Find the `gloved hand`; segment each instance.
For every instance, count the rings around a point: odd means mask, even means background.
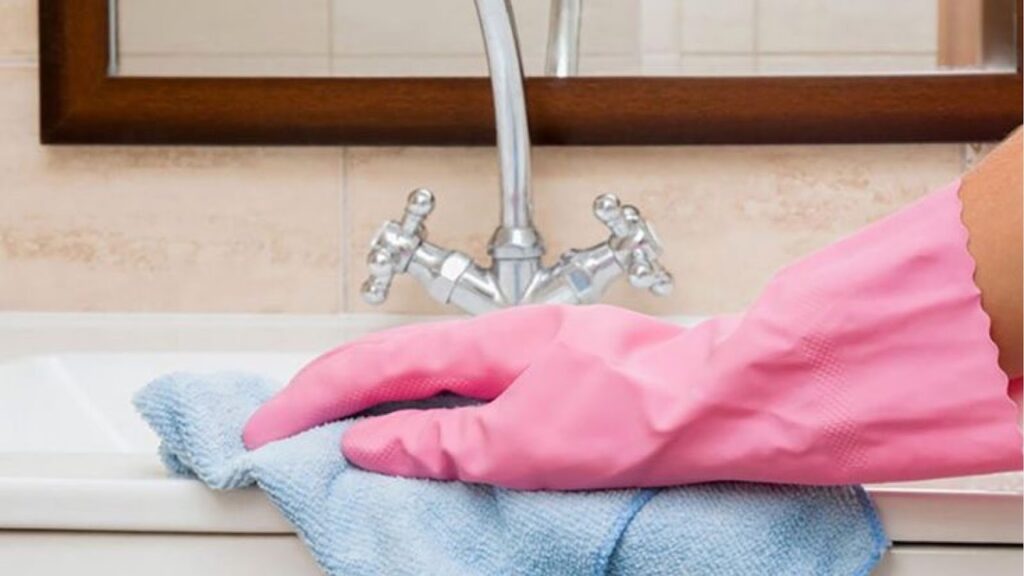
[[[1021,468],[1022,454],[1016,415],[972,278],[973,266],[959,214],[958,185],[953,185],[778,273],[746,315],[713,319],[689,329],[609,306],[516,308],[466,320],[404,327],[345,344],[312,362],[250,419],[243,436],[250,449],[387,401],[421,399],[446,391],[486,401],[483,405],[451,409],[405,410],[356,422],[342,438],[343,455],[360,467],[388,474],[481,482],[522,489],[586,489],[669,485],[718,480],[829,484],[903,480]]]

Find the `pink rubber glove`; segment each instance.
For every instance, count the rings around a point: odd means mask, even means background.
[[[343,455],[360,467],[388,474],[481,482],[522,489],[583,489],[668,485],[717,480],[831,484],[905,480],[1022,468],[1022,449],[1016,414],[972,277],[973,268],[955,184],[778,273],[745,316],[714,319],[689,329],[612,307],[524,307],[448,323],[416,325],[373,335],[333,350],[305,367],[285,390],[260,409],[245,427],[244,442],[252,448],[387,401],[421,399],[446,390],[490,402],[455,409],[405,410],[356,422],[342,438]]]

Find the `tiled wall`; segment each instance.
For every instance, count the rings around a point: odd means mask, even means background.
[[[393,75],[487,75],[483,47],[473,0],[414,0],[377,2],[350,0],[120,0],[120,68],[127,74],[165,75],[172,74],[213,75],[236,74],[384,76]],[[587,75],[800,73],[858,71],[927,70],[936,68],[938,0],[583,0],[580,72]],[[527,74],[542,74],[551,0],[512,0]]]
[[[424,184],[436,190],[440,202],[430,221],[432,240],[483,256],[485,242],[497,220],[497,169],[494,149],[383,148],[78,147],[39,146],[34,0],[0,0],[0,309],[271,312],[323,313],[370,310],[357,298],[366,244],[382,218],[399,216],[407,190]],[[589,212],[592,197],[601,192],[611,191],[636,204],[656,223],[668,250],[665,261],[677,276],[678,290],[667,300],[636,292],[623,283],[613,290],[610,301],[652,312],[711,313],[738,309],[750,300],[775,268],[907,203],[962,171],[968,148],[954,144],[925,145],[735,147],[549,148],[534,150],[537,219],[553,256],[566,247],[593,243],[604,233]],[[385,311],[441,312],[407,277],[397,281]]]

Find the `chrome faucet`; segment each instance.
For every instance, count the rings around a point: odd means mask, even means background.
[[[545,69],[545,75],[559,77],[577,76],[578,68],[579,38],[582,18],[582,0],[552,0],[550,13],[548,42]]]
[[[651,227],[634,206],[622,206],[614,195],[603,194],[594,201],[594,215],[611,230],[608,239],[586,249],[566,251],[552,267],[544,267],[541,262],[544,249],[541,237],[531,221],[532,207],[530,196],[530,146],[522,70],[515,24],[508,0],[475,0],[486,48],[495,109],[501,190],[501,223],[492,236],[488,247],[492,266],[483,268],[462,252],[446,249],[426,241],[424,221],[434,207],[435,199],[429,189],[416,189],[409,196],[402,221],[386,221],[372,242],[368,257],[369,277],[362,286],[363,298],[371,304],[384,302],[395,274],[407,273],[416,278],[436,301],[456,306],[472,314],[526,303],[595,303],[613,280],[625,273],[632,285],[664,296],[672,290],[672,276],[658,263],[662,248]],[[579,3],[568,0],[552,0],[576,5],[575,18],[579,18]]]

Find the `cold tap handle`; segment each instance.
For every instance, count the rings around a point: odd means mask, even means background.
[[[595,217],[607,226],[615,237],[622,238],[629,236],[635,228],[635,218],[631,220],[630,215],[638,216],[636,209],[631,206],[623,207],[618,197],[613,194],[603,194],[596,198],[593,205]]]
[[[654,294],[660,296],[666,296],[671,293],[674,286],[674,280],[672,276],[660,263],[657,258],[641,248],[637,248],[631,255],[628,273],[630,283],[635,287],[643,289],[648,289]]]
[[[386,300],[394,275],[405,271],[413,254],[427,236],[423,223],[434,207],[434,196],[429,190],[422,188],[413,191],[408,196],[404,214],[401,222],[386,221],[372,241],[367,260],[369,276],[361,288],[363,299],[369,304],[379,304]]]

